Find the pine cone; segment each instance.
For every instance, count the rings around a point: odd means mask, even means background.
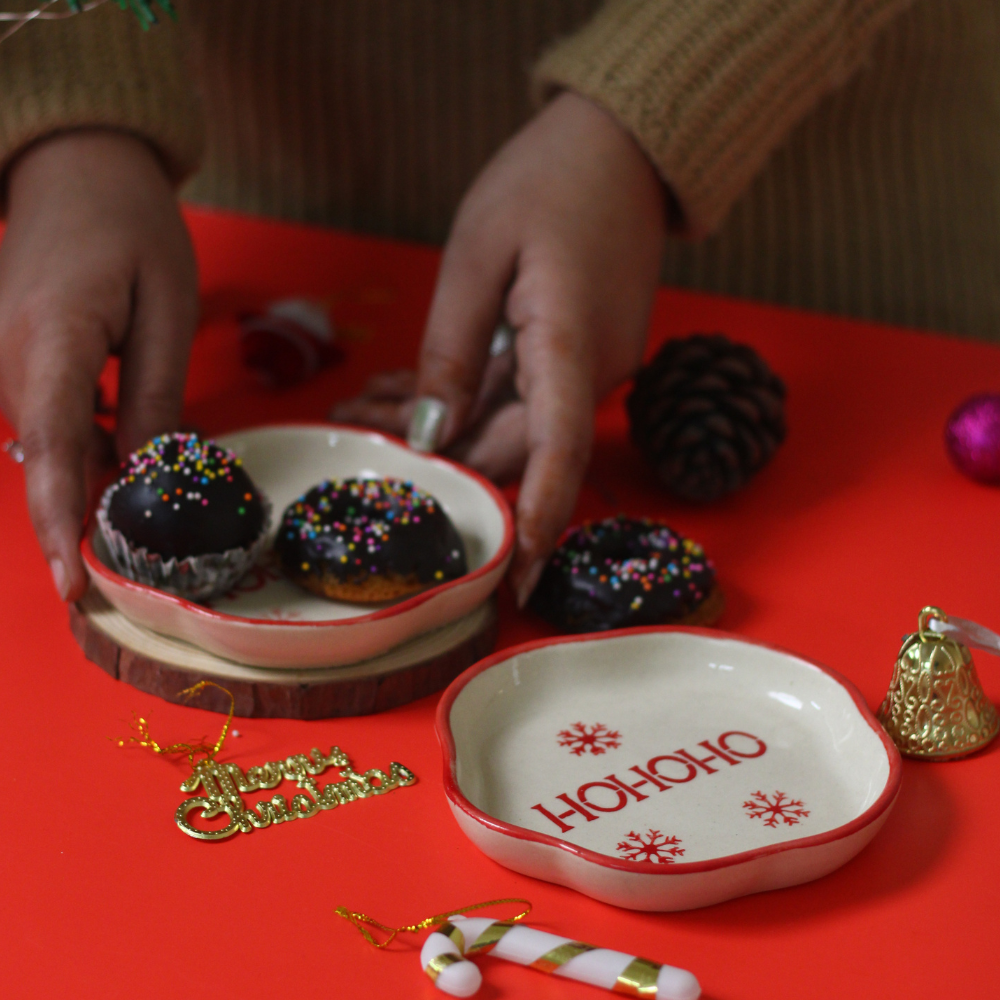
[[[660,480],[671,493],[686,501],[708,503],[740,488],[769,461],[786,434],[784,413],[785,385],[750,346],[732,343],[726,336],[716,332],[668,341],[650,362],[639,371],[627,403],[632,439],[655,469]]]

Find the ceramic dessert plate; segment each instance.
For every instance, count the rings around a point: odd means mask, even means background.
[[[469,571],[465,576],[386,605],[362,605],[328,600],[309,593],[285,579],[271,559],[263,561],[229,593],[207,604],[197,604],[127,579],[115,571],[96,525],[92,525],[82,544],[83,557],[93,583],[108,602],[133,621],[162,634],[185,641],[218,656],[253,666],[286,668],[325,667],[349,664],[377,656],[408,640],[462,617],[484,602],[500,582],[512,554],[513,524],[509,507],[496,489],[476,473],[440,457],[423,455],[384,435],[333,425],[289,425],[257,428],[216,438],[242,458],[246,471],[273,504],[272,532],[288,504],[322,479],[391,477],[410,481],[438,499],[465,543]]]
[[[438,709],[437,728],[445,758],[445,791],[462,831],[489,857],[518,872],[565,885],[603,901],[638,910],[682,910],[817,879],[844,864],[870,841],[887,817],[900,787],[900,755],[851,684],[831,670],[789,653],[714,631],[666,627],[537,642],[508,650],[480,662],[458,677],[446,691]]]

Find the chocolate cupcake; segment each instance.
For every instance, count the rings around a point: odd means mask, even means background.
[[[285,573],[296,583],[314,593],[332,599],[363,603],[390,601],[460,577],[468,571],[463,541],[438,501],[409,482],[392,479],[351,479],[321,482],[286,508],[273,545]]]
[[[549,560],[528,605],[542,617],[565,632],[579,633],[655,624],[710,624],[717,620],[725,603],[716,582],[714,567],[699,544],[674,532],[665,524],[648,519],[619,516],[584,524],[571,530]]]
[[[271,508],[233,452],[194,434],[175,433],[156,437],[126,459],[120,478],[105,491],[97,512],[97,521],[116,567],[123,576],[193,600],[205,600],[226,592],[253,566],[265,546]]]

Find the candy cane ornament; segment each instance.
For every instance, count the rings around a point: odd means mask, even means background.
[[[470,997],[477,992],[482,982],[482,975],[478,967],[474,963],[463,957],[463,952],[451,935],[456,929],[449,923],[429,935],[423,946],[420,956],[421,966],[439,989],[448,994],[459,997]]]
[[[620,952],[597,947],[511,922],[455,915],[429,936],[421,951],[421,965],[439,989],[455,996],[466,997],[475,994],[481,981],[478,970],[465,956],[490,953],[497,957],[544,972],[583,982],[628,996],[672,1000],[697,1000],[701,993],[699,981],[689,971]]]

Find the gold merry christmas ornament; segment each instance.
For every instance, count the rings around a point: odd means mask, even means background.
[[[938,608],[929,605],[920,612],[917,632],[906,636],[895,664],[889,690],[878,712],[878,718],[903,755],[926,760],[951,760],[975,752],[990,742],[1000,730],[1000,717],[982,689],[968,645],[1000,654],[1000,636],[972,622],[948,616]]]
[[[207,687],[215,687],[227,695],[230,701],[228,717],[216,742],[210,746],[204,738],[197,742],[162,745],[151,737],[146,719],[136,718],[132,727],[139,735],[116,741],[119,746],[135,745],[149,749],[159,755],[186,754],[193,772],[181,785],[181,790],[190,793],[202,788],[202,794],[186,799],[175,811],[175,822],[183,832],[196,839],[210,841],[225,839],[239,832],[249,833],[256,829],[314,816],[319,812],[414,784],[417,776],[402,764],[391,762],[389,773],[375,767],[362,773],[355,772],[347,755],[335,745],[328,754],[314,747],[310,756],[298,754],[247,769],[245,773],[235,764],[217,762],[216,756],[222,748],[233,720],[236,699],[227,689],[211,681],[202,681],[179,693],[187,700]],[[295,782],[303,792],[287,800],[280,793],[259,801],[249,809],[240,794],[273,789],[286,780]],[[230,821],[224,828],[209,829],[194,825],[189,819],[191,812],[199,812],[202,820],[210,820],[224,813]],[[320,786],[314,778],[331,766],[340,769],[340,779]]]

